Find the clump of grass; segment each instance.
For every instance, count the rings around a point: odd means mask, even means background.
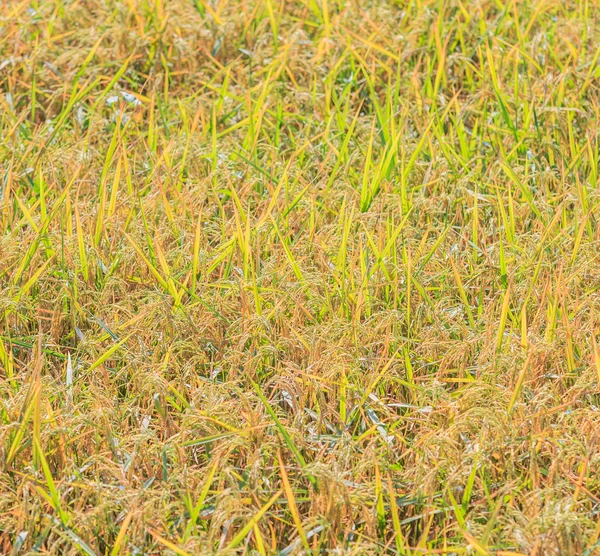
[[[600,34],[597,1],[399,1],[299,0],[290,2],[230,0],[22,0],[0,4],[0,552],[5,553],[99,554],[322,553],[331,550],[354,554],[595,554],[600,550],[598,409],[600,398],[598,219]]]

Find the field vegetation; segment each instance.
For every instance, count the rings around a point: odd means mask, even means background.
[[[600,555],[600,190],[600,6],[593,0],[6,0],[0,3],[0,552],[4,554],[399,554]]]

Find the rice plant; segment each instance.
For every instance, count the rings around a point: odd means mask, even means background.
[[[0,550],[2,554],[128,555],[157,554],[395,554],[600,555],[600,167],[600,4],[593,0],[6,0],[0,3]]]

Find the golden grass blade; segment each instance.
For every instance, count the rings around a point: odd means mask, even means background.
[[[503,302],[501,311],[500,322],[498,329],[497,339],[496,344],[496,351],[500,351],[502,346],[508,313],[509,309],[510,297],[510,287],[505,292],[503,296]]]
[[[521,391],[527,371],[529,367],[531,360],[531,355],[529,355],[526,360],[519,374],[509,403],[507,409],[507,413],[511,414],[517,401]]]
[[[232,550],[241,544],[248,534],[266,513],[275,502],[280,498],[283,493],[283,490],[278,490],[265,504],[234,537],[227,546],[227,550]]]
[[[124,338],[112,346],[97,359],[90,366],[87,371],[88,373],[94,370],[99,367],[105,362],[125,344],[129,339],[132,335],[129,335]]]
[[[282,459],[281,452],[278,450],[278,459],[280,474],[284,487],[284,491],[288,502],[289,508],[297,530],[305,550],[310,551],[310,546],[302,525],[302,522],[293,491]]]
[[[134,514],[132,509],[126,516],[122,523],[110,553],[110,556],[117,556],[120,552],[122,543],[125,539],[126,533]]]
[[[190,556],[189,553],[182,549],[172,542],[160,535],[158,532],[151,528],[147,528],[148,533],[157,541],[163,546],[174,552],[180,556]]]

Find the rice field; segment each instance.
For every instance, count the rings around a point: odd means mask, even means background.
[[[600,555],[600,4],[593,0],[3,0],[0,11],[0,554],[80,555],[380,555]]]

